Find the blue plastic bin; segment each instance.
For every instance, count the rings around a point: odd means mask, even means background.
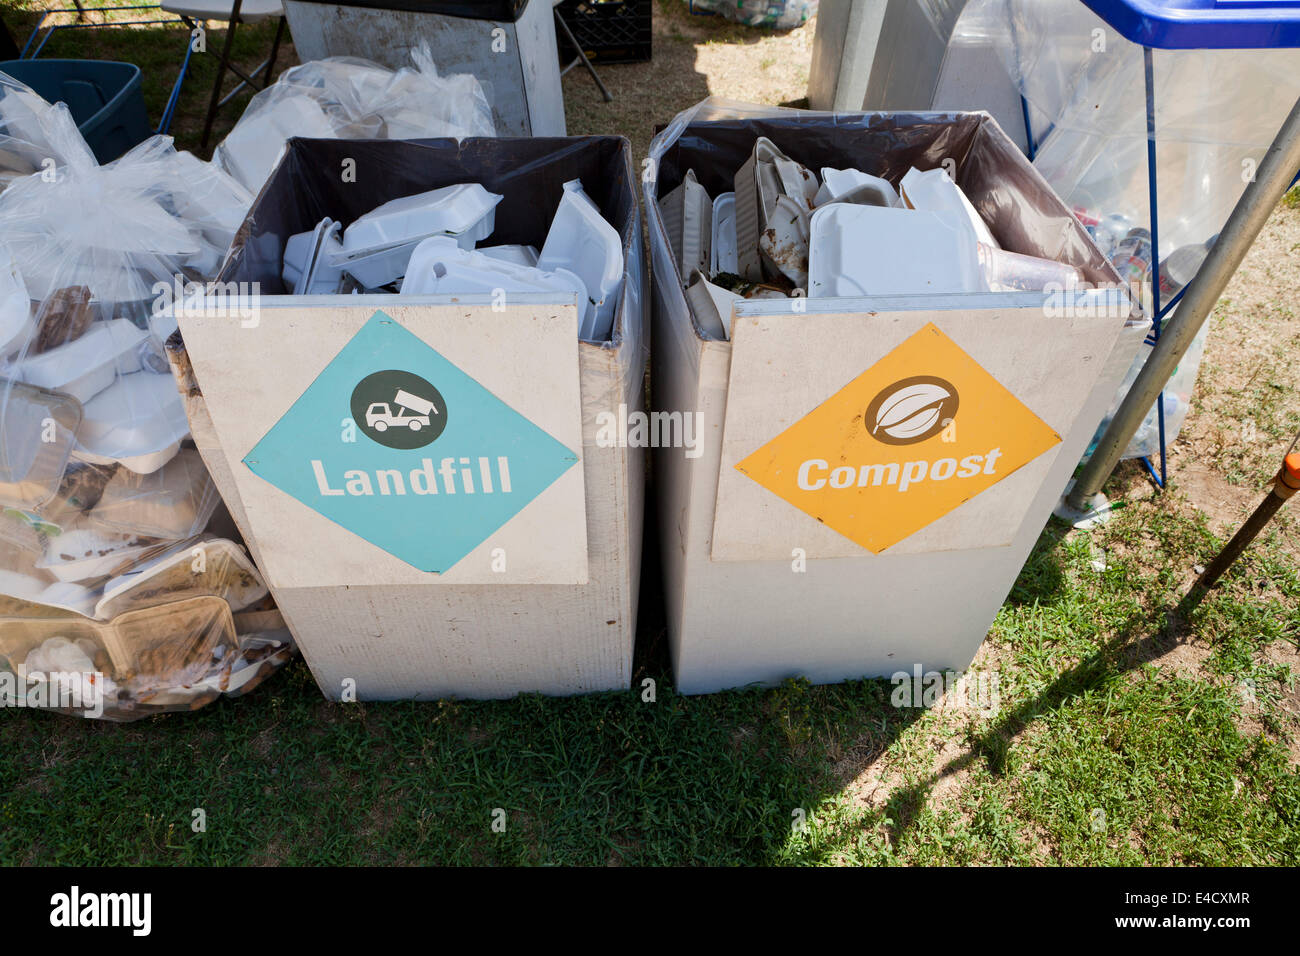
[[[46,59],[0,61],[0,70],[30,87],[46,101],[66,103],[85,140],[100,163],[109,162],[150,136],[153,131],[147,115],[141,90],[141,70],[133,64],[107,61]]]
[[[1270,49],[1300,46],[1300,4],[1286,0],[1082,0],[1090,9],[1128,40],[1142,46],[1160,49]]]

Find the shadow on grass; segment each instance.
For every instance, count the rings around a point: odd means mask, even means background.
[[[0,746],[10,758],[0,764],[0,859],[26,863],[133,864],[691,864],[734,865],[824,861],[827,851],[791,839],[795,814],[812,815],[871,767],[925,711],[892,706],[888,681],[870,680],[820,687],[792,681],[779,688],[683,697],[671,687],[655,521],[647,519],[637,647],[630,690],[557,700],[528,695],[505,701],[335,705],[324,701],[301,662],[243,699],[119,727],[24,711],[0,715]],[[967,754],[922,785],[894,789],[879,817],[898,846],[939,778],[978,758],[998,767],[1010,741],[1025,725],[1104,675],[1127,642],[1121,637],[1062,676],[1034,700],[1003,716]],[[1060,590],[1059,535],[1048,531],[1018,584],[1024,601]],[[197,808],[206,814],[207,830],[195,834],[190,823]]]
[[[896,789],[889,802],[890,816],[894,821],[894,839],[899,840],[914,823],[929,794],[943,779],[960,773],[982,760],[994,776],[1004,775],[1011,745],[1032,723],[1066,706],[1072,701],[1110,681],[1160,658],[1185,639],[1190,630],[1187,622],[1192,612],[1205,596],[1205,591],[1193,590],[1176,605],[1166,604],[1154,610],[1134,614],[1118,631],[1091,654],[1060,674],[1038,694],[1014,708],[1004,712],[986,729],[972,740],[966,751],[917,784]]]

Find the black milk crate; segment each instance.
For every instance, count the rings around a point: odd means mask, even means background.
[[[652,0],[566,0],[556,8],[587,56],[594,61],[606,63],[621,62],[642,62],[652,59]],[[561,58],[567,60],[574,54],[566,40],[560,37]]]

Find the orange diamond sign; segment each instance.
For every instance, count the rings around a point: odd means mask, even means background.
[[[737,469],[783,499],[875,554],[883,551],[976,496],[1059,443],[1062,438],[931,322],[799,421],[735,465]]]

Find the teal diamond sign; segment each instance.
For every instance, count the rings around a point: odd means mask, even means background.
[[[578,461],[578,455],[543,431],[386,314],[377,311],[243,460],[254,473],[327,518],[422,571],[444,573],[508,521]]]

